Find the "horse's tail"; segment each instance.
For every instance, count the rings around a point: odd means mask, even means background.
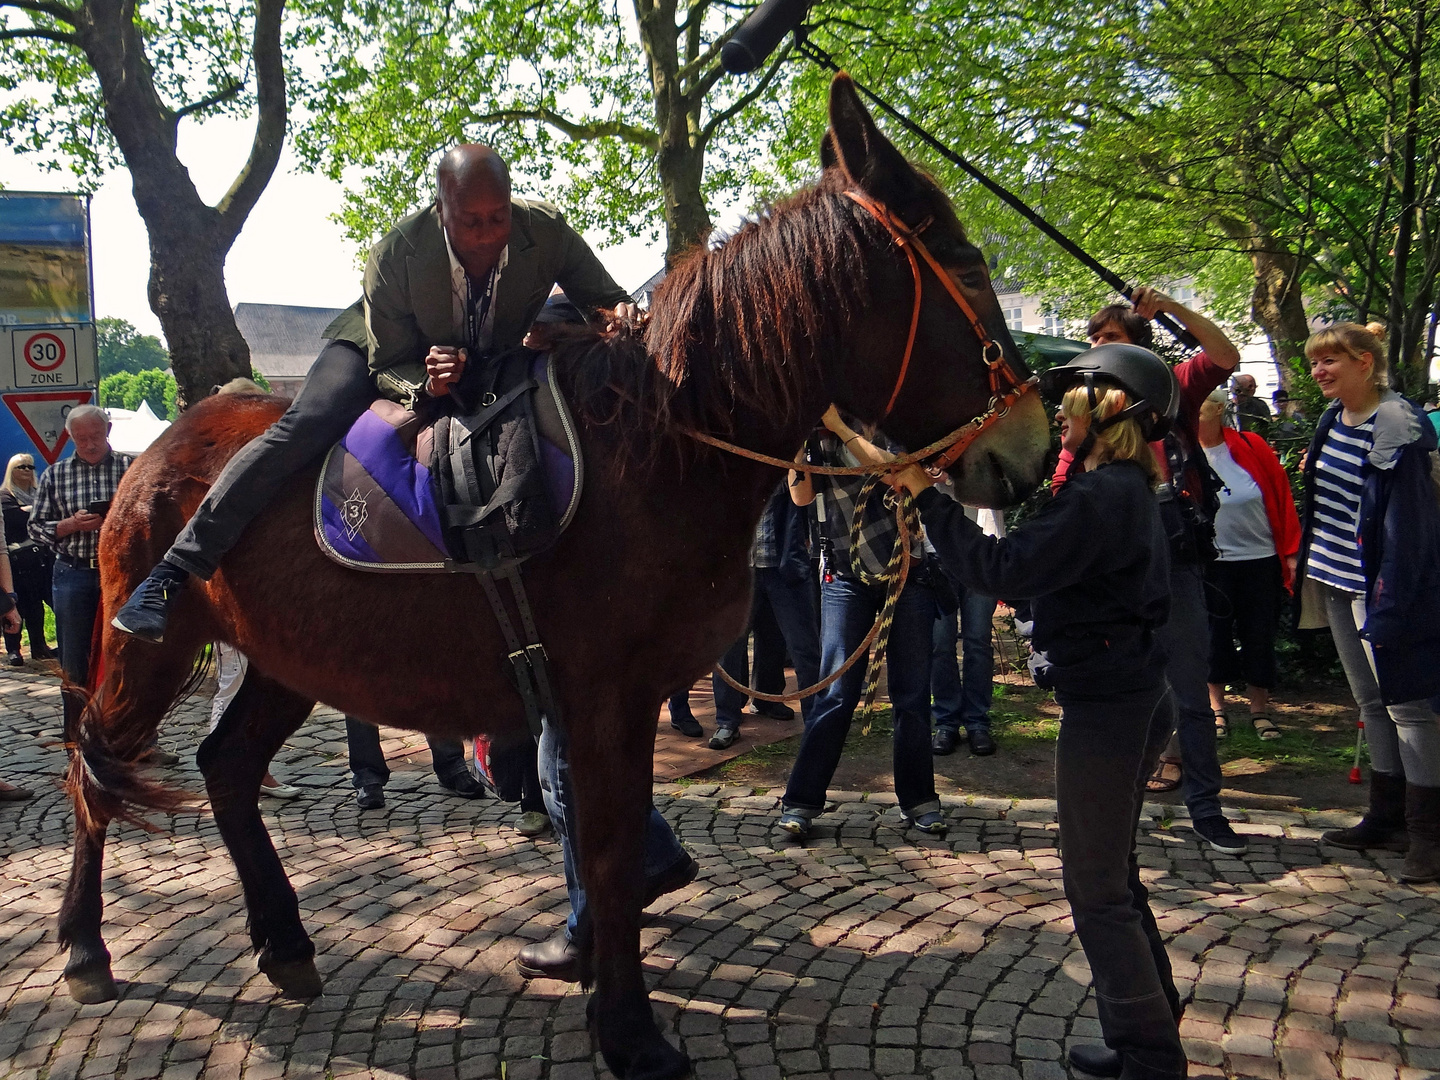
[[[164,715],[195,691],[209,669],[211,651],[208,647],[198,655],[186,680],[163,709],[126,709],[122,702],[125,688],[110,682],[99,689],[87,689],[66,681],[61,691],[65,700],[65,747],[70,758],[64,785],[75,808],[77,831],[93,832],[103,830],[110,821],[120,819],[152,832],[160,829],[142,815],[145,810],[169,813],[196,805],[197,795],[151,780],[140,767]]]

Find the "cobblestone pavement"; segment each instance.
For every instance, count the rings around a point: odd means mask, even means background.
[[[308,1004],[281,1000],[253,964],[235,873],[209,817],[176,814],[166,834],[113,828],[105,867],[106,927],[122,997],[103,1006],[77,1006],[63,991],[53,925],[69,862],[69,812],[56,791],[0,808],[0,1074],[4,1080],[417,1077],[575,1080],[606,1075],[584,1028],[584,995],[556,983],[522,981],[511,962],[522,944],[551,935],[565,914],[558,845],[515,835],[512,808],[445,797],[424,767],[401,768],[390,783],[388,810],[360,814],[349,797],[339,719],[322,713],[281,753],[275,772],[305,788],[298,800],[265,803],[266,817],[318,947],[325,994]],[[808,849],[775,841],[775,795],[701,784],[657,788],[657,803],[703,865],[698,881],[657,903],[642,938],[653,1001],[670,1037],[686,1047],[700,1079],[927,1077],[937,1080],[1059,1080],[1066,1044],[1099,1035],[1087,972],[1061,892],[1053,802],[949,799],[953,831],[942,841],[902,833],[892,795],[832,792],[838,805]],[[1202,851],[1183,821],[1145,820],[1140,855],[1188,1008],[1183,1030],[1194,1076],[1390,1080],[1440,1076],[1440,912],[1436,889],[1397,886],[1383,872],[1394,865],[1317,847],[1319,830],[1352,815],[1250,813],[1251,855],[1241,860]],[[0,730],[7,748],[0,776],[39,787],[61,770],[55,683],[22,676],[0,678]],[[179,750],[203,732],[204,702],[192,704],[164,729],[164,742]],[[174,770],[178,781],[199,790],[193,763]]]

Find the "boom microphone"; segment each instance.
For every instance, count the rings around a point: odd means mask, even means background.
[[[766,0],[761,6],[751,14],[722,48],[721,55],[722,66],[729,74],[744,74],[756,70],[776,48],[784,37],[799,26],[811,5],[812,0]]]

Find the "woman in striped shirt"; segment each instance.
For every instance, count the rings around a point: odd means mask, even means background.
[[[1440,721],[1429,701],[1440,689],[1440,511],[1430,473],[1437,435],[1418,409],[1388,387],[1386,356],[1380,340],[1370,328],[1343,322],[1315,333],[1305,345],[1313,377],[1332,405],[1321,417],[1305,466],[1306,491],[1300,569],[1303,604],[1302,626],[1328,623],[1364,724],[1372,767],[1369,811],[1356,827],[1325,833],[1325,842],[1352,849],[1408,850],[1401,880],[1420,883],[1440,879]]]

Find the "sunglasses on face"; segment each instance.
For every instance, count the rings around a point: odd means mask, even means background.
[[[23,470],[34,471],[35,466],[21,464],[14,467],[16,471]]]

